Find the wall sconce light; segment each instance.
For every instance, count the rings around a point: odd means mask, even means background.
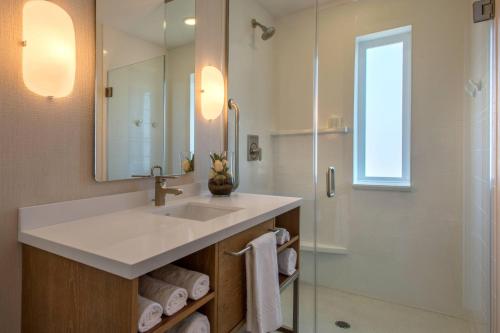
[[[208,120],[213,120],[219,117],[224,108],[225,100],[225,92],[224,79],[222,73],[218,68],[211,66],[206,66],[202,69],[201,82],[202,91],[201,100],[201,111],[204,118]]]
[[[23,10],[23,80],[29,90],[39,95],[54,98],[67,96],[72,92],[75,80],[76,62],[75,32],[72,20],[66,11],[54,3],[43,0],[33,0],[25,3]]]

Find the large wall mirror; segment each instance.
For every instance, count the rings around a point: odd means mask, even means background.
[[[111,181],[151,175],[152,168],[160,165],[163,175],[170,175],[190,172],[194,169],[195,79],[195,0],[96,0],[96,89],[95,112],[95,176],[97,181]]]

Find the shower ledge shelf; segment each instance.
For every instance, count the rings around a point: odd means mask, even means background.
[[[348,252],[347,248],[339,246],[328,244],[322,243],[318,243],[316,248],[318,253],[335,254],[347,254]],[[300,245],[300,249],[303,251],[313,252],[314,250],[314,242],[304,241],[301,240]]]
[[[273,132],[272,131],[271,136],[277,137],[275,136],[290,136],[307,135],[311,135],[314,133],[313,129],[302,129],[298,130],[282,130]],[[333,134],[348,134],[352,132],[352,129],[348,127],[344,127],[340,128],[328,128],[318,129],[318,134],[320,135]]]

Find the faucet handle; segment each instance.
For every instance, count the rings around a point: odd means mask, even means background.
[[[168,179],[176,179],[180,178],[180,175],[167,175],[165,176],[156,176],[155,178],[155,182],[159,184],[160,184],[161,187],[164,188],[168,185],[166,184]]]

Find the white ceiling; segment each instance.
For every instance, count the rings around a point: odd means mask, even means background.
[[[298,11],[311,7],[315,6],[315,0],[257,0],[261,5],[269,11],[272,15],[276,17],[280,17],[285,16]]]
[[[193,41],[195,28],[184,23],[184,19],[188,17],[194,17],[195,13],[195,0],[175,0],[166,4],[166,11],[164,0],[97,0],[97,21],[147,41],[163,46],[166,39],[167,48],[172,48],[189,43]],[[164,36],[164,22],[166,22],[166,32]]]
[[[166,40],[168,49],[193,42],[195,38],[195,26],[187,26],[184,22],[185,18],[191,17],[195,17],[195,0],[175,0],[167,4],[166,21]]]
[[[279,18],[305,9],[314,7],[316,3],[316,0],[256,0],[274,16]],[[318,0],[319,5],[334,4],[354,2],[359,0]]]

